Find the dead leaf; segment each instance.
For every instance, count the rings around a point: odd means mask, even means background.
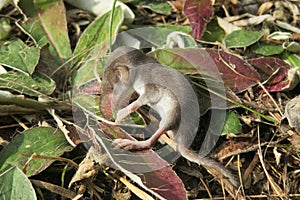
[[[287,103],[285,109],[285,116],[287,117],[289,124],[292,128],[298,127],[299,129],[300,125],[300,96],[298,96],[294,98]]]
[[[268,1],[270,2],[265,2],[262,4],[260,6],[257,13],[259,14],[257,15],[261,15],[267,12],[268,10],[269,12],[269,10],[274,4],[275,3]]]
[[[257,25],[263,23],[261,22],[270,21],[274,21],[275,19],[271,15],[267,14],[263,15],[257,16],[252,16],[248,18],[239,20],[238,21],[234,21],[233,23],[234,25],[243,27],[253,25]]]
[[[186,0],[176,0],[174,1],[170,1],[170,3],[178,12],[182,12],[183,10],[184,5],[185,1]]]
[[[299,153],[300,147],[300,137],[299,133],[295,132],[294,131],[288,140],[291,142],[292,146],[293,144],[293,148],[295,148]]]
[[[285,9],[289,10],[292,15],[293,19],[292,24],[296,24],[296,23],[298,20],[299,13],[299,9],[297,5],[291,2],[287,1],[278,1],[276,2],[275,3],[275,8],[276,6],[279,10],[283,10]]]
[[[94,158],[91,154],[90,152],[92,149],[91,147],[83,160],[79,165],[79,167],[75,174],[72,178],[70,182],[68,187],[70,188],[74,183],[80,181],[84,179],[91,178],[97,174],[98,172],[99,167],[96,166],[94,162]]]
[[[236,26],[224,19],[219,17],[217,17],[217,20],[220,27],[224,30],[227,35],[233,32],[233,31],[240,30],[241,30],[241,28],[237,26]]]
[[[31,180],[33,179],[29,180],[36,186],[40,188],[46,189],[54,193],[61,195],[63,197],[70,198],[68,199],[73,199],[77,196],[76,193],[70,190],[64,188],[60,186],[50,183],[38,180]]]

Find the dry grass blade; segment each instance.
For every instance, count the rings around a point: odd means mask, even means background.
[[[118,177],[118,181],[119,179],[122,183],[128,187],[128,189],[138,196],[140,199],[147,200],[154,200],[154,198],[152,197],[144,191],[139,188],[127,180],[126,178],[122,177]]]
[[[263,158],[261,146],[259,145],[258,151],[258,155],[262,166],[266,176],[268,180],[271,185],[272,188],[276,194],[280,197],[284,196],[284,192],[283,191],[270,175],[267,170],[264,162],[264,158]],[[258,125],[258,142],[260,145],[260,130]]]
[[[257,81],[258,84],[264,91],[269,97],[276,107],[282,118],[284,115],[278,105],[274,99],[266,89],[261,82]]]

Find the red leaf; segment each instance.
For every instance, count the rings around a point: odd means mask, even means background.
[[[221,78],[225,86],[231,88],[235,93],[241,92],[254,85],[260,80],[258,73],[247,63],[243,60],[236,56],[225,52],[212,49],[189,48],[187,49],[173,49],[157,50],[153,52],[160,63],[175,68],[184,73],[198,73],[201,75],[210,77],[216,79]]]
[[[211,0],[186,0],[184,7],[184,12],[188,18],[190,22],[192,29],[193,37],[196,39],[200,39],[202,35],[207,24],[210,20],[213,15],[213,8]]]
[[[168,199],[184,200],[187,199],[186,192],[184,188],[184,186],[181,180],[177,175],[172,169],[170,166],[169,166],[159,170],[147,173],[142,174],[141,178],[143,178],[145,183],[147,187],[152,188],[159,188],[157,192],[162,196]]]
[[[278,58],[270,57],[263,57],[259,58],[249,59],[248,62],[253,65],[253,66],[259,70],[262,77],[261,81],[265,86],[265,87],[268,91],[273,92],[287,90],[291,89],[299,82],[297,74],[297,68],[293,68],[288,64],[282,60]]]
[[[237,56],[228,53],[223,51],[219,51],[212,49],[206,49],[206,50],[210,55],[217,67],[220,73],[225,85],[226,86],[230,88],[235,92],[241,92],[254,85],[255,85],[260,78],[258,73],[252,68],[252,66],[247,63],[243,60]]]
[[[181,179],[177,175],[173,170],[169,163],[160,157],[159,157],[157,153],[151,149],[147,150],[143,150],[135,152],[130,152],[118,149],[116,149],[106,146],[107,151],[106,152],[112,155],[111,158],[114,158],[115,164],[118,166],[113,166],[120,170],[125,169],[138,176],[143,181],[143,185],[136,181],[140,186],[146,186],[150,190],[166,199],[170,199],[183,200],[187,199],[187,194]],[[101,122],[100,125],[101,129],[105,135],[100,137],[117,138],[123,138],[135,140],[135,139],[122,129],[116,126],[114,126]],[[134,177],[127,173],[124,173],[133,180],[137,180]],[[138,129],[137,132],[144,132]]]

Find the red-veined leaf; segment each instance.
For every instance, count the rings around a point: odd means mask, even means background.
[[[261,82],[265,85],[266,89],[271,92],[287,90],[292,89],[299,81],[299,76],[298,78],[297,72],[298,68],[292,68],[289,64],[278,58],[272,57],[260,57],[262,58],[258,58],[250,59],[247,61],[260,71],[262,78]]]
[[[192,29],[193,37],[196,39],[200,39],[204,31],[207,24],[210,20],[213,15],[213,8],[211,0],[186,0],[184,7],[184,12],[188,18],[190,22]]]
[[[246,62],[237,56],[230,54],[226,52],[213,49],[197,48],[189,48],[187,49],[160,49],[153,52],[153,53],[160,63],[175,68],[180,71],[184,73],[198,73],[201,75],[211,77],[215,79],[223,79],[219,81],[223,81],[225,86],[228,87],[237,93],[245,90],[250,87],[254,86],[260,79],[259,74]]]

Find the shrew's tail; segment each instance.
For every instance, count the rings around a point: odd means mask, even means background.
[[[222,174],[224,178],[228,179],[231,184],[236,188],[238,188],[239,185],[236,177],[227,169],[221,164],[218,162],[213,160],[213,159],[199,155],[199,154],[193,152],[187,148],[182,145],[178,145],[178,152],[180,152],[183,157],[192,162],[196,163],[205,167],[213,168],[214,169]]]

